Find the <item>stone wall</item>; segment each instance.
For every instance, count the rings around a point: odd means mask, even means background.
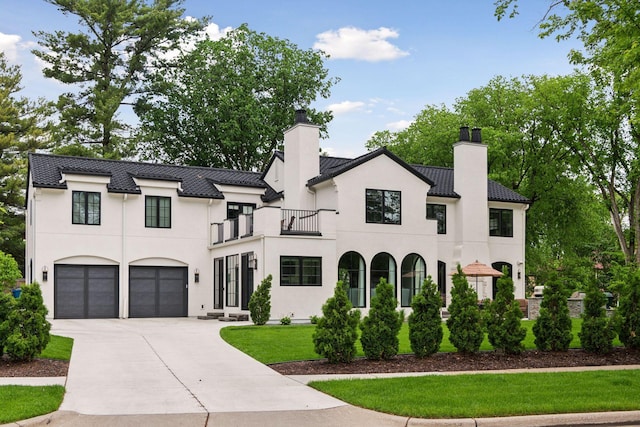
[[[584,308],[583,299],[577,298],[568,298],[568,306],[571,318],[579,318],[583,312]],[[537,319],[539,315],[540,305],[542,298],[528,298],[528,318],[532,320]]]

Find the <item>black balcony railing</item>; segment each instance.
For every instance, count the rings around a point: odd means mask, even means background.
[[[318,224],[318,211],[304,210],[282,209],[281,212],[281,234],[297,234],[320,235]]]
[[[212,226],[212,230],[213,234],[212,237],[214,241],[212,242],[215,244],[222,243],[224,240],[224,224],[222,223],[213,223]]]

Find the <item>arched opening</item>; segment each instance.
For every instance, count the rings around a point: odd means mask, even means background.
[[[370,299],[375,295],[375,289],[381,278],[385,279],[394,287],[394,295],[396,292],[396,263],[393,257],[389,253],[383,252],[375,255],[371,262],[370,271]]]
[[[345,284],[349,298],[354,307],[365,307],[365,265],[364,260],[360,254],[354,251],[350,251],[342,255],[339,261],[338,270],[338,280],[341,280]]]
[[[491,264],[492,268],[501,272],[502,272],[503,268],[503,267],[507,267],[508,275],[509,277],[513,278],[512,269],[512,264],[505,262],[504,262],[498,261],[500,262],[495,262]],[[495,297],[497,293],[497,282],[499,278],[497,277],[493,277],[492,286],[492,299],[495,299]]]
[[[426,277],[426,265],[424,259],[418,254],[413,253],[408,255],[403,259],[401,267],[401,307],[409,307],[414,296],[420,292],[423,282]]]

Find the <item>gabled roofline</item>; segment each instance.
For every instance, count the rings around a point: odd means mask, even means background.
[[[307,183],[307,187],[311,187],[317,184],[333,178],[359,166],[369,161],[382,155],[385,155],[409,172],[432,187],[436,184],[427,177],[421,174],[413,168],[407,163],[391,152],[386,147],[382,147],[378,149],[356,158],[346,164],[342,167],[337,168],[332,172],[318,176],[309,180]]]

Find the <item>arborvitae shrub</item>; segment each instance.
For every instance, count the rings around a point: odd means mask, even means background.
[[[616,324],[619,338],[626,348],[636,349],[640,349],[640,270],[628,275],[629,277],[622,289],[620,297],[620,301],[616,316],[617,320]]]
[[[436,285],[432,280],[430,275],[425,280],[422,287],[421,292],[414,297],[411,304],[412,312],[408,317],[409,337],[411,348],[414,353],[419,359],[437,353],[443,338],[443,332],[442,321],[440,313],[441,299]]]
[[[393,358],[398,352],[399,343],[398,334],[404,320],[404,312],[396,310],[398,302],[394,295],[393,286],[387,282],[385,278],[381,278],[376,287],[376,294],[371,300],[371,306],[368,316],[365,317],[360,325],[361,333],[360,339],[365,356],[369,359],[376,360]]]
[[[571,332],[572,326],[567,300],[567,295],[564,287],[557,275],[553,275],[545,284],[539,316],[536,321],[533,327],[533,332],[535,336],[535,344],[538,349],[544,351],[567,351],[573,337]]]
[[[456,272],[452,278],[453,284],[451,294],[451,303],[448,309],[450,316],[447,321],[447,325],[450,333],[449,340],[456,347],[459,352],[466,353],[474,353],[478,351],[483,340],[484,334],[481,324],[480,312],[478,306],[477,293],[470,286],[459,264]]]
[[[613,348],[613,340],[616,336],[612,322],[606,316],[606,312],[604,308],[606,302],[606,298],[603,292],[598,288],[597,284],[594,282],[587,286],[584,302],[583,322],[579,336],[582,348],[588,352],[597,353],[609,353]]]
[[[526,335],[526,329],[521,324],[522,313],[517,302],[514,298],[513,287],[514,289],[513,281],[506,268],[502,270],[504,275],[497,280],[497,292],[493,301],[488,302],[483,313],[484,319],[488,334],[489,341],[495,350],[502,351],[508,354],[520,354],[524,349],[522,342]]]
[[[40,288],[38,284],[34,283],[23,287],[21,296],[17,301],[14,308],[0,326],[0,336],[6,337],[5,350],[9,357],[14,360],[28,361],[39,355],[49,342],[50,323],[46,319],[47,310],[44,305]]]
[[[15,299],[11,294],[0,291],[0,356],[2,356],[4,350],[4,346],[6,341],[6,333],[1,327],[2,323],[8,318],[9,314],[13,311],[15,304]]]
[[[248,305],[252,321],[256,325],[264,325],[269,320],[271,307],[270,300],[270,292],[272,279],[272,275],[269,275],[263,279],[261,283],[256,290],[251,296]]]
[[[358,325],[360,318],[360,311],[351,309],[354,308],[349,300],[343,282],[339,281],[335,288],[334,296],[329,298],[322,307],[323,316],[319,318],[316,328],[313,334],[314,349],[316,353],[328,359],[329,363],[347,362],[351,362],[355,356],[356,352],[356,348],[355,344],[358,338]]]

